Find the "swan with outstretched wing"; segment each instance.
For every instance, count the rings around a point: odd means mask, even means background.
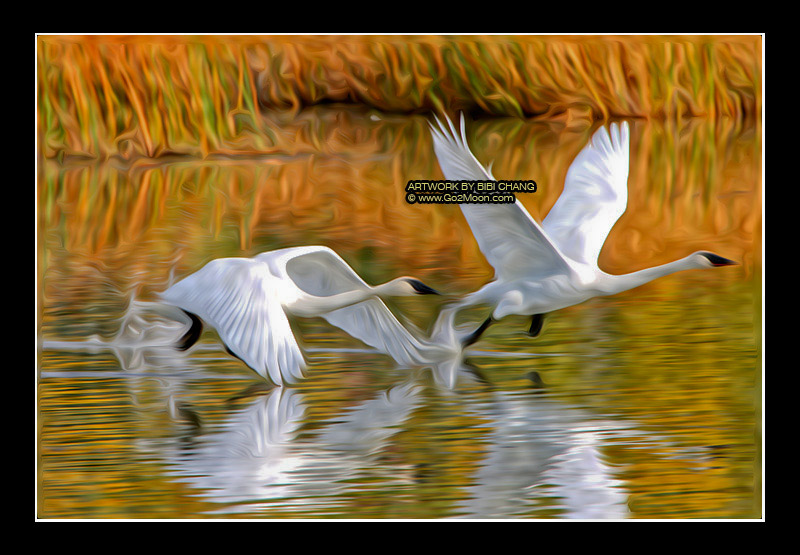
[[[412,277],[401,277],[377,286],[369,286],[334,250],[321,246],[306,246],[270,251],[251,258],[224,258],[211,261],[201,269],[171,286],[160,295],[162,303],[180,309],[191,323],[177,346],[186,350],[199,338],[203,323],[213,327],[228,350],[255,371],[277,385],[302,379],[306,362],[290,325],[289,316],[320,317],[402,364],[420,364],[424,359],[425,345],[414,337],[381,300],[381,296],[406,296],[438,293],[433,289]]]
[[[596,296],[613,294],[637,287],[652,280],[678,271],[731,265],[735,262],[706,251],[699,251],[677,261],[623,275],[609,275],[598,268],[597,260],[608,233],[626,209],[630,138],[628,122],[599,128],[570,165],[562,193],[541,224],[534,220],[519,200],[511,204],[460,204],[461,208],[481,251],[495,271],[493,280],[455,305],[456,309],[479,304],[489,304],[493,311],[483,324],[464,341],[474,342],[492,322],[512,314],[532,316],[529,335],[536,337],[541,330],[544,314],[582,302]],[[435,153],[445,178],[452,181],[494,180],[492,173],[479,162],[467,144],[464,119],[462,115],[458,132],[449,117],[444,124],[439,118],[430,124]]]

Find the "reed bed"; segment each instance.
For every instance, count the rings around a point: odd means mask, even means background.
[[[412,113],[463,110],[476,114],[564,120],[573,125],[589,126],[599,118],[731,118],[743,126],[754,125],[761,112],[761,39],[757,36],[566,36],[281,36],[189,37],[41,36],[38,40],[38,96],[40,151],[44,158],[134,159],[139,157],[292,154],[314,146],[298,143],[297,134],[284,128],[287,121],[305,107],[327,103],[349,103],[384,112]]]
[[[92,37],[44,36],[38,38],[38,321],[41,337],[78,338],[113,335],[129,298],[149,300],[172,279],[183,277],[217,256],[245,256],[293,245],[324,244],[336,249],[370,283],[411,274],[454,296],[477,288],[493,275],[457,205],[407,205],[402,187],[408,180],[442,178],[427,126],[428,112],[470,112],[469,141],[479,159],[503,179],[535,179],[540,190],[519,200],[540,220],[560,194],[567,168],[600,120],[631,119],[632,143],[628,209],[611,232],[600,259],[603,269],[617,274],[665,262],[703,247],[740,261],[750,282],[724,287],[699,304],[682,287],[708,275],[655,282],[642,292],[649,309],[615,310],[616,303],[552,322],[549,335],[536,348],[559,356],[538,358],[536,364],[561,391],[588,392],[618,413],[649,424],[691,429],[708,414],[750,414],[750,361],[760,353],[761,105],[761,43],[759,37]],[[683,446],[725,446],[719,460],[730,463],[701,472],[695,466],[681,470],[682,481],[663,481],[683,459],[641,449],[629,465],[630,505],[639,517],[748,515],[746,487],[753,467],[752,422],[745,418],[725,426],[706,426]],[[50,490],[42,497],[47,516],[167,516],[173,505],[200,516],[210,508],[180,490],[164,504],[131,501],[129,482],[138,470],[125,465],[131,430],[95,427],[98,414],[107,422],[130,422],[127,389],[106,407],[94,403],[83,411],[96,432],[88,440],[105,442],[116,463],[99,486],[104,503],[90,503],[86,476],[50,458]],[[349,360],[350,372],[332,372],[320,363],[306,389],[311,411],[329,411],[351,400],[340,393],[368,376]],[[441,472],[467,482],[478,459],[468,437],[451,435]],[[44,455],[64,452],[75,460],[86,459],[85,442],[64,426],[43,438]],[[407,428],[393,455],[418,468],[420,438],[432,436],[423,417]],[[118,368],[111,358],[54,359],[62,353],[45,353],[48,368]],[[520,383],[530,370],[529,358],[491,368],[500,384]],[[422,328],[436,316],[437,303],[405,304],[402,313]],[[57,415],[64,392],[42,391],[43,415]],[[210,399],[229,398],[239,386],[223,377]],[[507,350],[520,349],[518,340],[490,330],[493,343]],[[172,492],[174,481],[154,477],[148,490]],[[444,420],[453,429],[474,431],[481,421]],[[585,355],[597,346],[624,346],[599,358]],[[441,492],[422,483],[436,499],[452,498],[450,481]],[[676,377],[657,371],[659,362],[682,369]],[[713,279],[737,281],[741,274],[726,270]],[[671,350],[677,338],[697,348]],[[109,380],[101,379],[99,395],[109,396]],[[158,419],[165,410],[143,412]],[[734,346],[720,357],[719,345]],[[618,441],[606,448],[625,449]]]
[[[39,37],[39,129],[41,156],[37,203],[41,244],[58,245],[104,264],[126,266],[139,249],[158,244],[166,259],[185,251],[182,271],[206,262],[187,257],[238,255],[291,245],[322,242],[353,258],[391,253],[385,264],[461,281],[465,291],[481,281],[489,271],[456,207],[407,205],[402,186],[409,180],[441,177],[427,127],[428,111],[470,111],[469,141],[483,163],[494,161],[494,175],[538,181],[539,192],[521,199],[537,219],[545,215],[560,193],[567,167],[601,119],[630,118],[634,126],[629,209],[610,235],[601,263],[608,271],[621,272],[664,261],[678,249],[720,247],[720,252],[749,264],[758,264],[761,215],[760,44],[758,37]],[[50,255],[46,248],[40,260],[45,271]],[[482,115],[524,116],[480,119]]]

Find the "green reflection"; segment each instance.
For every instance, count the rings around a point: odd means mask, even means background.
[[[137,368],[109,353],[44,348],[40,357],[40,518],[207,518],[215,516],[290,518],[439,518],[452,517],[563,518],[575,515],[563,484],[589,487],[578,479],[595,477],[609,498],[607,514],[624,518],[745,518],[759,516],[760,445],[758,441],[760,386],[760,139],[750,131],[700,122],[680,126],[635,122],[628,211],[609,236],[600,265],[612,272],[632,271],[706,248],[743,262],[731,271],[677,274],[615,297],[596,299],[549,316],[539,339],[528,339],[524,320],[510,318],[489,329],[470,358],[487,382],[463,374],[454,391],[443,390],[429,369],[397,369],[381,355],[341,352],[361,345],[319,320],[300,321],[312,364],[308,380],[296,388],[306,407],[280,461],[300,460],[297,472],[281,475],[289,496],[219,501],[209,483],[186,481],[182,470],[203,459],[201,446],[216,439],[261,397],[238,397],[257,377],[220,349],[211,331],[202,337],[200,349],[180,359],[151,359]],[[111,337],[131,295],[147,300],[174,276],[181,277],[220,256],[245,256],[292,245],[324,244],[336,250],[371,283],[403,274],[417,275],[436,288],[458,295],[481,286],[491,275],[457,207],[405,205],[402,188],[407,181],[438,175],[423,116],[373,122],[364,111],[314,111],[305,140],[321,144],[315,155],[234,160],[181,161],[153,166],[43,164],[39,195],[41,335],[47,341]],[[589,134],[555,125],[504,119],[477,122],[469,137],[482,162],[495,159],[494,174],[536,179],[540,192],[523,199],[534,214],[543,215],[558,195],[566,168]],[[324,438],[353,411],[410,382],[414,401],[401,419],[380,429],[383,441],[347,457]],[[424,328],[441,306],[404,298],[394,305]],[[171,395],[200,415],[200,431],[170,418],[167,407]],[[324,141],[338,129],[340,143],[360,145],[346,156]],[[510,482],[486,474],[495,465],[508,465]],[[593,456],[594,473],[567,463]],[[535,370],[546,386],[533,389],[529,375]],[[340,113],[350,123],[337,128]]]

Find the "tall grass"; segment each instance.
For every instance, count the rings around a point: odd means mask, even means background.
[[[743,125],[753,125],[761,111],[761,38],[756,36],[622,36],[618,37],[502,36],[365,36],[189,37],[39,36],[38,41],[38,93],[40,152],[46,158],[88,157],[92,159],[158,157],[174,154],[198,156],[291,153],[303,147],[283,130],[281,114],[324,102],[354,103],[385,112],[466,111],[491,115],[548,119],[561,118],[578,125],[590,125],[593,120],[620,117],[675,119],[690,117],[731,118]]]

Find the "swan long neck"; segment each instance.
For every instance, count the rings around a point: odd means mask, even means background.
[[[394,296],[398,294],[397,290],[397,285],[401,280],[401,278],[397,278],[386,282],[372,287],[368,286],[370,291],[370,294],[376,296]]]
[[[327,296],[318,296],[314,295],[306,297],[300,302],[293,304],[291,308],[292,312],[301,316],[315,316],[353,305],[377,296],[392,296],[409,294],[400,289],[400,284],[404,282],[404,278],[397,278],[388,282],[374,286],[365,284],[348,291]]]
[[[328,296],[314,296],[307,298],[302,302],[292,307],[294,313],[301,315],[317,316],[326,313],[364,301],[375,296],[377,288],[367,287],[355,289],[341,293]]]
[[[608,285],[606,288],[609,294],[614,294],[633,289],[661,277],[680,271],[696,268],[689,257],[675,261],[630,273],[620,275],[608,276]]]

